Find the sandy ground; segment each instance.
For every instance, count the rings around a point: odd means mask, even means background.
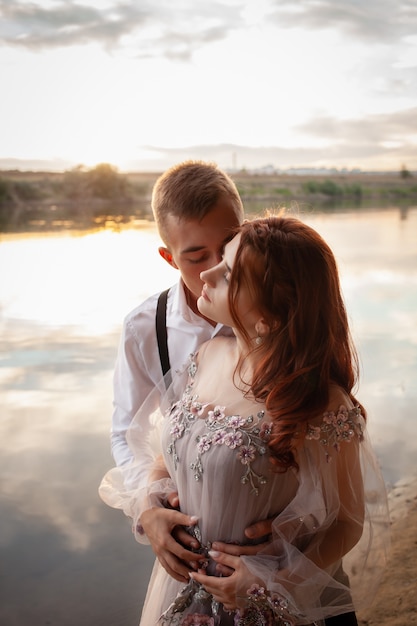
[[[392,525],[392,544],[387,568],[377,595],[371,608],[357,615],[361,626],[406,626],[417,624],[417,477],[401,480],[389,494],[390,510]]]

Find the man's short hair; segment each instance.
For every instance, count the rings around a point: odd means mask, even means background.
[[[152,209],[159,233],[164,242],[167,243],[168,236],[167,227],[167,217],[171,215],[181,219],[201,221],[221,199],[228,198],[232,207],[240,223],[243,219],[244,211],[240,196],[233,180],[214,163],[192,160],[188,160],[170,168],[159,177],[154,186],[152,196]]]

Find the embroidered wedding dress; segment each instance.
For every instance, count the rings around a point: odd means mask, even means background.
[[[147,485],[140,464],[114,469],[106,474],[100,487],[100,495],[108,505],[121,509],[132,518],[137,541],[148,542],[138,521],[142,512],[151,506],[162,506],[165,498],[171,491],[178,491],[182,512],[199,517],[195,531],[203,546],[202,557],[209,574],[215,575],[214,564],[206,553],[214,540],[247,545],[244,529],[256,521],[273,518],[272,534],[256,556],[242,557],[253,576],[263,580],[263,588],[242,589],[238,596],[247,598],[246,607],[236,614],[229,614],[192,580],[188,585],[173,580],[156,560],[141,617],[141,626],[164,625],[179,626],[251,624],[311,624],[330,616],[358,609],[369,602],[385,561],[389,526],[384,483],[368,438],[365,422],[358,407],[341,405],[309,426],[297,450],[298,468],[278,473],[272,469],[267,444],[270,433],[270,421],[262,405],[248,400],[237,390],[231,402],[225,405],[223,391],[230,388],[231,372],[215,370],[207,358],[199,366],[192,355],[187,370],[185,388],[179,376],[170,391],[165,409],[153,415],[154,432],[161,438],[161,449],[170,477]],[[139,415],[132,425],[128,437],[129,444],[138,459],[151,458],[152,438],[143,426],[144,416]],[[154,441],[154,456],[159,453]],[[220,337],[217,341],[231,341]]]

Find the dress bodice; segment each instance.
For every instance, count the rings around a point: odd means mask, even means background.
[[[139,520],[143,511],[153,506],[163,506],[169,493],[178,490],[181,511],[198,518],[199,537],[205,554],[213,541],[245,544],[245,528],[257,521],[272,520],[271,534],[262,541],[256,554],[241,557],[253,578],[264,582],[270,600],[284,602],[298,623],[311,623],[333,615],[353,610],[352,595],[357,608],[366,603],[384,562],[389,519],[387,513],[385,488],[359,406],[343,405],[304,425],[296,449],[297,467],[278,472],[273,469],[268,444],[271,433],[271,421],[264,406],[241,393],[229,394],[231,369],[217,373],[209,358],[199,368],[193,355],[188,370],[188,381],[169,391],[155,422],[165,463],[169,476],[152,482],[145,487],[137,487],[135,465],[113,469],[105,479],[102,493],[110,505],[121,508],[132,518],[137,539],[144,539]],[[200,590],[194,589],[191,581],[182,592],[181,584],[169,576],[161,566],[156,564],[140,624],[155,623],[176,626],[193,613]],[[138,459],[148,454],[149,442],[142,436],[140,413],[132,428],[130,441]],[[233,623],[233,618],[220,609],[220,623],[226,626]],[[207,573],[215,574],[214,563],[207,560]],[[175,607],[186,600],[179,613]],[[245,597],[247,590],[242,588],[238,593]],[[227,362],[219,365],[227,370]]]
[[[268,415],[262,404],[245,400],[240,405],[241,412],[236,411],[236,404],[231,411],[226,405],[207,402],[202,388],[195,384],[197,371],[195,356],[190,356],[189,379],[182,395],[167,411],[162,434],[163,449],[166,465],[177,486],[182,512],[199,517],[203,543],[217,541],[246,543],[244,529],[256,521],[273,518],[280,514],[294,498],[299,486],[299,472],[292,468],[284,472],[273,471],[268,444],[272,428]],[[305,443],[299,454],[302,471],[304,457],[310,455],[309,442],[324,448],[328,460],[342,441],[349,441],[357,434],[361,437],[361,428],[356,409],[349,411],[342,406],[338,412],[324,415],[321,424],[307,427]]]
[[[190,378],[182,396],[169,410],[164,425],[162,437],[165,460],[170,474],[176,480],[182,510],[188,514],[199,516],[203,542],[216,540],[232,542],[245,542],[244,529],[257,520],[275,517],[295,494],[298,483],[295,473],[291,471],[284,473],[277,481],[277,474],[273,472],[267,443],[272,429],[267,416],[261,404],[245,402],[244,407],[249,411],[244,415],[228,410],[228,406],[201,401],[200,394],[195,392],[194,382],[197,369],[193,356],[189,368]]]

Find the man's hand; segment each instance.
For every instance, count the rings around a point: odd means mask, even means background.
[[[155,554],[163,567],[173,578],[181,582],[188,582],[190,569],[197,568],[197,562],[201,559],[201,555],[190,551],[185,547],[199,548],[199,542],[184,530],[176,532],[176,537],[180,537],[181,543],[177,542],[172,535],[177,526],[194,526],[199,519],[194,516],[188,516],[174,509],[160,507],[156,507],[147,510],[141,515],[140,522]]]
[[[173,493],[168,494],[167,498],[168,508],[179,510],[179,500],[178,493],[176,492],[171,492]]]
[[[196,541],[195,537],[194,540],[187,531],[181,526],[177,526],[172,530],[172,535],[177,542],[182,545],[186,547],[199,548],[200,544]],[[167,508],[171,508],[179,511],[179,498],[177,492],[171,492],[167,497]]]
[[[267,538],[267,536],[271,534],[272,530],[272,524],[274,517],[269,519],[260,521],[250,526],[245,529],[245,535],[250,539],[260,539],[264,537]]]
[[[197,522],[189,523],[191,517],[179,513],[179,500],[177,492],[172,492],[167,497],[167,509],[150,509],[141,516],[141,523],[155,553],[162,565],[171,576],[181,582],[188,581],[188,571],[197,567],[197,562],[202,558],[197,554],[190,552],[186,548],[198,549],[201,545],[183,527],[193,525]],[[229,555],[238,557],[242,555],[255,555],[269,543],[273,518],[257,522],[246,529],[245,534],[249,539],[265,539],[256,545],[243,546],[215,541],[212,546],[213,550]],[[223,576],[230,576],[235,571],[219,560],[216,569]],[[159,511],[172,512],[173,517],[165,515]],[[148,529],[148,525],[153,527]],[[179,517],[174,515],[178,513]]]

